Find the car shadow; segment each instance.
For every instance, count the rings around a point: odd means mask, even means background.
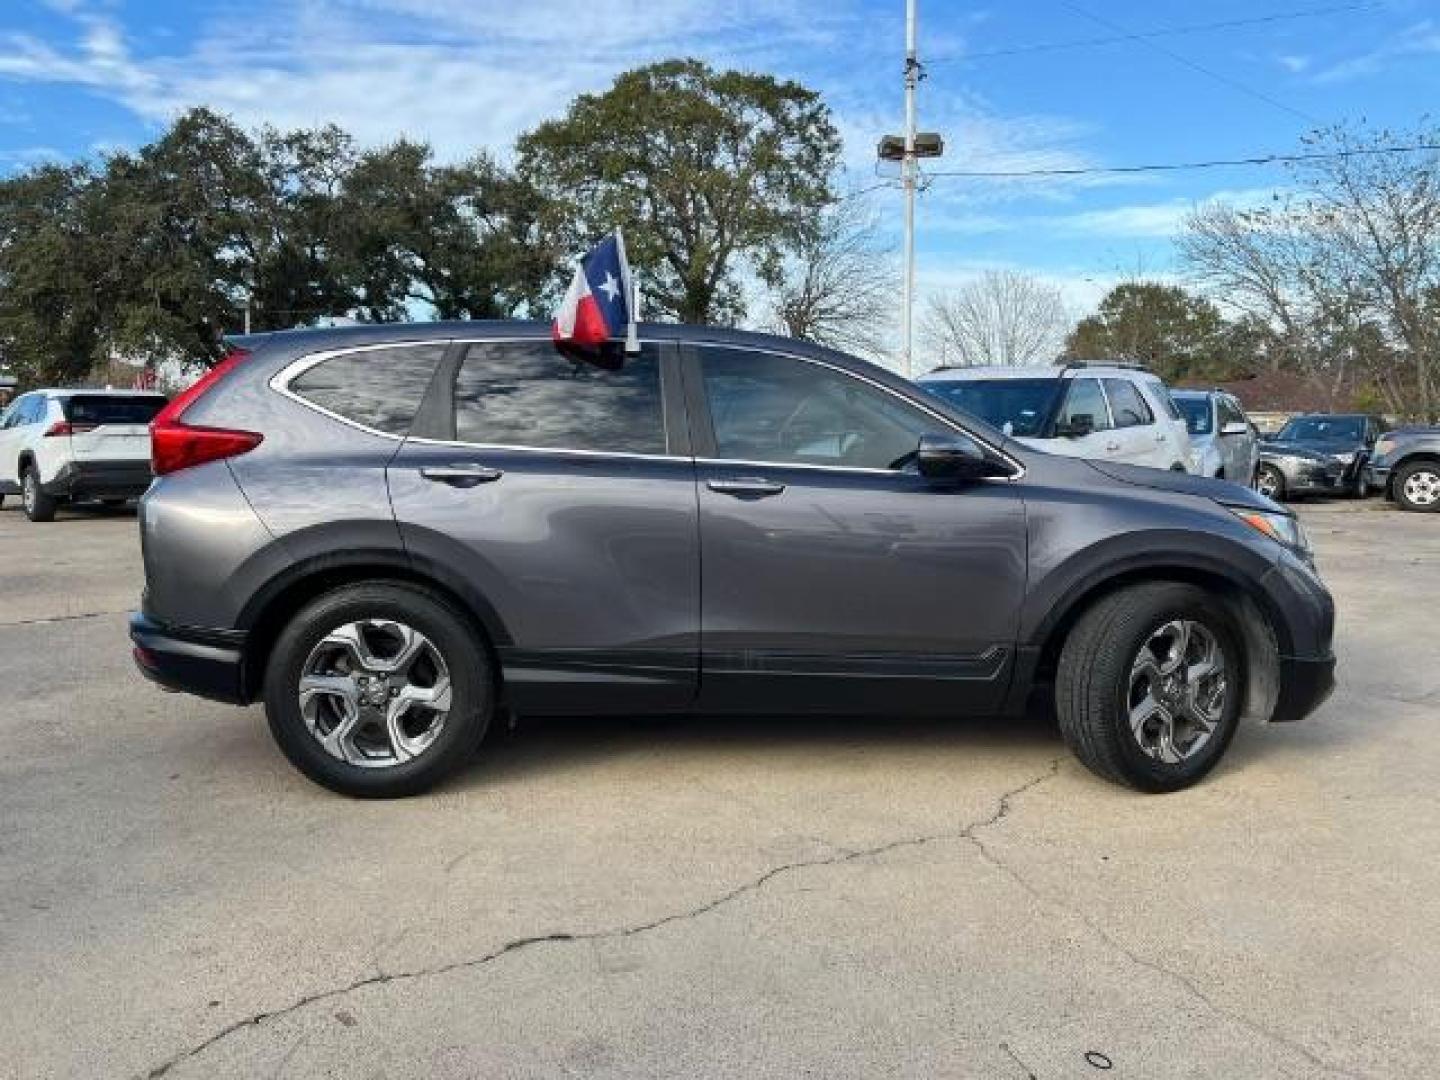
[[[1041,748],[1059,753],[1064,748],[1058,732],[1044,717],[899,719],[855,716],[716,716],[710,715],[622,717],[612,716],[525,717],[511,729],[502,723],[490,731],[476,760],[443,786],[453,791],[521,780],[539,773],[584,769],[611,759],[641,753],[653,756],[675,755],[677,759],[709,754],[733,756],[802,750],[822,755],[834,752],[891,753],[913,760],[917,755],[952,756],[959,760],[970,754],[997,754]]]

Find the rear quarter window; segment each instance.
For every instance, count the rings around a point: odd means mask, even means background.
[[[290,382],[289,389],[293,394],[339,417],[373,430],[396,436],[408,434],[419,407],[447,347],[445,343],[358,350],[333,356],[304,371]]]

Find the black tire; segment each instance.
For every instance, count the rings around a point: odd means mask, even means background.
[[[1271,497],[1278,501],[1285,501],[1287,497],[1286,484],[1283,473],[1277,467],[1267,464],[1260,464],[1256,470],[1255,489],[1263,493],[1266,481],[1274,485],[1274,493]]]
[[[291,763],[311,780],[338,793],[365,798],[396,798],[423,793],[472,759],[485,735],[495,708],[495,677],[488,649],[469,620],[438,595],[416,585],[376,582],[345,587],[314,600],[293,618],[277,640],[267,664],[264,701],[272,735]],[[392,619],[412,627],[432,641],[450,672],[452,706],[435,741],[411,761],[379,768],[360,767],[330,755],[306,727],[297,694],[303,668],[314,646],[338,626],[365,619]]]
[[[53,521],[58,507],[58,500],[44,492],[41,487],[39,475],[33,465],[27,467],[22,475],[22,504],[29,520],[38,523],[45,523]]]
[[[1156,793],[1180,790],[1199,781],[1221,758],[1237,727],[1245,678],[1244,655],[1231,615],[1216,597],[1193,585],[1170,582],[1150,582],[1127,587],[1102,599],[1083,615],[1071,631],[1062,649],[1056,680],[1056,706],[1062,736],[1079,759],[1099,776],[1142,791]],[[1213,635],[1226,660],[1228,689],[1219,721],[1208,741],[1180,762],[1167,763],[1148,756],[1130,730],[1128,701],[1132,664],[1153,633],[1166,622],[1182,618],[1198,622]]]
[[[1434,499],[1427,503],[1418,502],[1406,493],[1406,482],[1414,477],[1430,477],[1432,485],[1440,482],[1440,463],[1422,460],[1406,464],[1396,471],[1392,481],[1392,489],[1395,501],[1404,510],[1416,512],[1440,512],[1440,499]]]

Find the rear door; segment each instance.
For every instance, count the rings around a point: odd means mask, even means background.
[[[131,462],[148,461],[150,457],[149,424],[164,406],[167,400],[161,395],[125,395],[77,394],[60,399],[66,421],[71,425],[70,448],[73,457],[79,462]]]
[[[667,710],[691,705],[697,685],[700,568],[694,465],[671,345],[646,342],[636,357],[609,346],[596,356],[563,350],[547,339],[459,342],[443,363],[406,441],[387,470],[391,500],[407,550],[421,566],[442,571],[486,613],[503,668],[506,692],[517,707],[527,711],[580,713],[640,709]]]

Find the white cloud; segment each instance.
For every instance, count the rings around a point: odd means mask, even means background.
[[[1275,58],[1276,62],[1287,71],[1293,74],[1298,74],[1307,70],[1311,64],[1311,59],[1307,56],[1290,54],[1292,55],[1282,55]]]
[[[1314,76],[1315,81],[1321,83],[1335,83],[1377,73],[1389,67],[1394,61],[1412,57],[1440,55],[1440,23],[1428,19],[1409,26],[1393,36],[1378,47],[1320,70]]]

